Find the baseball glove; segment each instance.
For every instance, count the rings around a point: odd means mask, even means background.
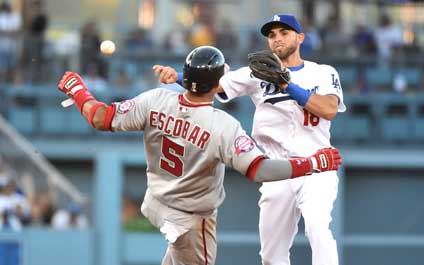
[[[278,85],[287,84],[290,82],[290,74],[287,68],[281,69],[280,61],[275,54],[268,50],[264,50],[266,51],[261,51],[248,54],[249,67],[252,71],[252,75],[259,79],[261,79]]]

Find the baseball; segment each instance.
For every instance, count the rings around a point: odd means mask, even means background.
[[[110,40],[106,40],[102,42],[100,46],[100,49],[103,54],[109,55],[114,53],[116,49],[114,42],[113,42]]]

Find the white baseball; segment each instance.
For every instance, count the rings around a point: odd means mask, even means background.
[[[106,40],[102,42],[100,46],[100,49],[103,54],[109,55],[114,53],[116,49],[114,42],[113,42],[110,40]]]

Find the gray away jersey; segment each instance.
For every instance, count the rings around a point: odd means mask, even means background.
[[[225,165],[232,167],[241,173],[246,174],[251,163],[264,155],[242,128],[239,122],[227,113],[212,107],[210,103],[193,105],[187,102],[181,93],[161,88],[157,88],[141,94],[134,98],[120,103],[116,103],[116,111],[111,127],[115,131],[144,131],[144,143],[147,165],[148,188],[150,193],[161,202],[173,208],[190,212],[202,212],[216,209],[224,201],[225,193],[223,184]]]

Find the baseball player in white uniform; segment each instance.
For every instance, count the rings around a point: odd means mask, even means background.
[[[278,14],[262,26],[261,33],[268,38],[269,48],[280,58],[283,68],[287,67],[290,72],[291,80],[284,93],[280,93],[279,88],[275,85],[253,77],[248,66],[226,74],[221,78],[220,84],[225,94],[221,93],[219,97],[224,102],[239,96],[249,95],[256,107],[253,123],[252,136],[267,152],[268,157],[279,159],[307,156],[324,147],[330,147],[330,131],[331,121],[338,112],[344,112],[346,108],[343,102],[343,95],[338,74],[333,67],[303,60],[300,55],[299,48],[304,38],[300,24],[294,16],[287,14]],[[335,170],[319,174],[326,177],[318,178],[314,176],[270,183],[263,183],[261,190],[259,227],[260,231],[262,264],[267,265],[290,265],[289,252],[298,229],[298,222],[302,214],[305,222],[305,232],[312,249],[312,265],[338,265],[337,245],[329,228],[332,219],[331,215],[338,188],[338,178]]]
[[[302,156],[309,156],[321,148],[330,147],[330,131],[331,121],[338,112],[344,112],[346,108],[343,102],[343,95],[338,73],[333,67],[303,60],[299,51],[300,46],[304,39],[301,26],[295,16],[288,14],[277,14],[262,26],[261,33],[268,38],[269,49],[281,60],[281,67],[289,71],[292,80],[286,84],[274,84],[254,77],[254,72],[248,67],[228,72],[221,78],[217,96],[219,100],[226,102],[236,97],[249,95],[256,107],[253,122],[252,136],[266,151],[269,157],[279,159]],[[290,265],[289,250],[297,233],[300,216],[304,217],[306,234],[312,249],[312,265],[338,265],[337,246],[329,227],[333,205],[337,195],[338,179],[336,171],[321,173],[325,178],[308,177],[270,183],[264,183],[260,189],[262,195],[259,202],[260,210],[259,224],[261,244],[261,256],[263,265]],[[172,68],[161,80],[166,83],[182,80]]]
[[[141,209],[142,213],[162,232],[168,241],[168,248],[162,262],[163,265],[215,264],[216,252],[216,219],[217,209],[224,200],[225,194],[223,183],[225,165],[230,166],[255,182],[263,182],[287,179],[317,172],[321,172],[338,169],[341,159],[337,149],[333,148],[322,149],[308,157],[282,160],[268,159],[241,127],[239,122],[229,115],[212,107],[213,98],[219,85],[219,79],[224,74],[225,58],[217,48],[205,46],[195,49],[187,56],[183,73],[183,86],[188,90],[182,94],[167,89],[159,88],[143,93],[132,99],[109,105],[95,100],[78,74],[71,72],[65,73],[58,85],[60,90],[72,98],[80,112],[94,128],[102,130],[121,131],[144,131],[145,152],[147,161],[148,188]],[[166,73],[166,68],[156,67],[155,71],[162,74]]]

